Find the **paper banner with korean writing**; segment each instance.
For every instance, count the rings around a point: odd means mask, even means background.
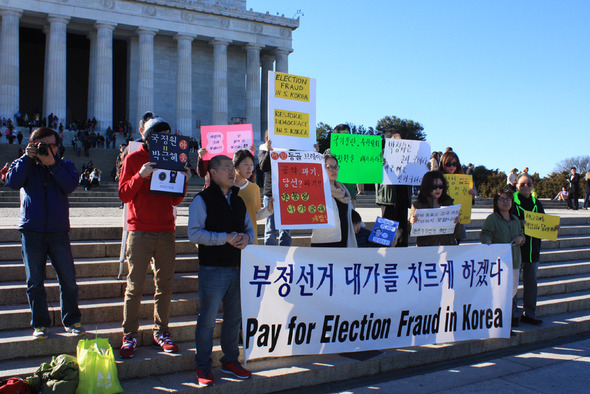
[[[155,168],[174,170],[182,170],[188,164],[189,156],[189,138],[187,137],[166,133],[151,133],[149,137],[149,160],[156,163]]]
[[[528,211],[524,211],[525,217],[524,233],[529,236],[537,238],[555,241],[558,235],[558,231],[554,228],[560,224],[560,217],[558,216],[538,213]]]
[[[268,117],[269,137],[272,141],[273,147],[309,151],[314,150],[313,146],[316,142],[316,79],[277,72],[269,71],[268,86]]]
[[[409,248],[328,248],[248,246],[241,253],[241,287],[243,338],[245,359],[296,355],[353,352],[488,338],[510,338],[512,299],[512,258],[510,244],[474,245]]]
[[[412,225],[410,236],[424,236],[448,234],[453,234],[455,227],[455,218],[459,215],[460,205],[454,205],[437,208],[425,209],[415,209],[414,214],[416,221]]]
[[[331,133],[330,152],[337,157],[340,168],[338,177],[338,181],[345,183],[381,183],[383,179],[383,175],[382,142],[381,136]]]
[[[423,176],[428,170],[427,164],[428,164],[431,152],[430,144],[424,141],[393,139],[390,138],[385,140],[385,146],[383,152],[383,156],[385,160],[385,164],[383,167],[383,184],[420,185]]]
[[[253,144],[253,133],[251,124],[238,124],[236,125],[223,125],[201,126],[201,139],[202,147],[207,149],[207,154],[203,155],[203,160],[209,160],[213,157],[221,154],[233,159],[234,152],[240,149],[250,149]]]
[[[271,151],[272,192],[274,200],[274,217],[276,229],[304,229],[334,227],[333,209],[333,201],[331,194],[329,180],[325,171],[323,155],[316,152],[292,151]]]
[[[467,193],[473,188],[473,180],[471,175],[459,174],[444,174],[445,177],[448,183],[448,193],[451,198],[453,198],[455,204],[460,204],[461,206],[460,214],[461,220],[460,224],[467,224],[471,223],[471,215],[473,198],[471,194]]]

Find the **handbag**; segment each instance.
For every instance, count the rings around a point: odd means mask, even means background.
[[[77,359],[80,371],[79,376],[79,383],[75,394],[111,394],[124,392],[118,380],[117,368],[112,348],[107,338],[96,338],[94,339],[83,339],[78,342],[77,349]]]

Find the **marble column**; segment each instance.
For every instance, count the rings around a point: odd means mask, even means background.
[[[261,92],[260,88],[261,80],[261,72],[260,68],[261,64],[260,59],[260,52],[263,46],[255,44],[249,44],[245,46],[247,53],[247,65],[246,88],[246,113],[247,123],[252,123],[253,134],[254,138],[260,135],[261,125],[260,123],[261,119],[261,104],[260,100]]]
[[[228,124],[228,91],[227,68],[227,49],[230,42],[229,40],[219,39],[214,39],[209,42],[214,48],[214,59],[213,82],[212,125]]]
[[[138,28],[136,32],[139,37],[139,63],[138,80],[137,103],[137,111],[141,114],[149,110],[154,111],[154,37],[158,30],[156,29]]]
[[[51,14],[48,16],[49,28],[47,39],[49,42],[46,46],[47,50],[45,68],[45,77],[46,79],[43,103],[44,111],[43,116],[48,117],[51,113],[58,117],[59,121],[65,124],[67,103],[66,104],[67,60],[67,25],[70,19],[64,16]]]
[[[19,109],[19,45],[19,20],[22,15],[22,11],[7,9],[0,9],[0,14],[2,18],[0,41],[0,116],[13,119],[14,115]]]
[[[262,57],[262,65],[261,88],[261,129],[260,140],[264,142],[264,135],[268,128],[268,80],[269,76],[268,75],[269,71],[274,71],[274,56],[265,53]]]
[[[292,49],[278,48],[274,50],[274,53],[276,57],[276,70],[277,72],[288,73],[288,55],[293,51]]]
[[[89,63],[88,86],[87,111],[87,119],[90,118],[91,120],[94,115],[94,103],[96,83],[96,64],[97,35],[96,31],[90,31],[87,36],[90,42],[89,51]],[[86,120],[86,119],[81,119],[82,121]]]
[[[97,30],[96,49],[96,69],[94,95],[94,110],[92,116],[95,116],[98,124],[97,129],[104,132],[109,126],[113,128],[113,32],[116,26],[115,24],[107,22],[98,21],[95,24]]]
[[[177,41],[177,54],[178,60],[177,81],[176,104],[176,127],[183,135],[190,136],[194,136],[194,130],[192,116],[192,42],[194,37],[189,35],[178,33],[174,37]]]

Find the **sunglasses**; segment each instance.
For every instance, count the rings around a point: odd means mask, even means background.
[[[432,190],[434,190],[438,189],[443,190],[444,188],[444,186],[442,185],[433,185]]]
[[[531,183],[520,183],[519,186],[533,187],[532,186],[534,185]]]
[[[458,167],[458,162],[449,162],[451,163],[447,163],[443,166],[448,167]]]

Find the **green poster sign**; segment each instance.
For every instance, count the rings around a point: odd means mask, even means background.
[[[340,168],[339,172],[338,181],[345,183],[382,183],[383,177],[382,140],[380,136],[368,135],[347,134],[331,133],[331,139],[330,152],[337,157]]]

